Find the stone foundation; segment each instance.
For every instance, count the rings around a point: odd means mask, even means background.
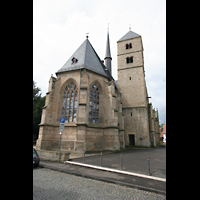
[[[39,155],[40,159],[41,160],[56,161],[58,162],[59,160],[59,151],[42,150],[38,150],[36,149]],[[69,159],[69,157],[70,153],[68,152],[61,151],[60,156],[61,154],[60,158],[60,162],[68,161]]]

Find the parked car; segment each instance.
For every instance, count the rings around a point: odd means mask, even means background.
[[[40,159],[38,154],[35,148],[33,148],[33,165],[34,167],[38,167],[39,165]]]

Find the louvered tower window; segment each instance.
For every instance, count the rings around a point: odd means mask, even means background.
[[[63,97],[62,113],[62,117],[64,117],[67,123],[68,122],[74,122],[76,121],[77,107],[77,102],[78,90],[76,85],[72,82],[65,88],[65,89]]]
[[[126,58],[126,63],[133,63],[133,56],[129,57]]]
[[[91,88],[90,93],[89,111],[89,123],[99,123],[99,90],[97,86],[95,85],[94,84]]]

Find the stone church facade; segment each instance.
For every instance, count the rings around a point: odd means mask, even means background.
[[[113,150],[119,150],[129,145],[144,146],[157,146],[159,143],[159,125],[158,112],[153,109],[148,97],[144,71],[143,48],[141,36],[131,31],[130,31],[117,41],[118,49],[118,80],[116,81],[112,76],[112,60],[108,32],[107,37],[106,54],[103,62],[99,57],[87,37],[86,39],[63,66],[61,69],[56,72],[56,77],[51,76],[49,82],[49,87],[46,96],[45,106],[43,108],[39,132],[39,136],[36,145],[36,149],[41,150],[58,150],[60,141],[59,126],[61,117],[65,117],[65,126],[63,134],[62,132],[61,150],[75,152]]]

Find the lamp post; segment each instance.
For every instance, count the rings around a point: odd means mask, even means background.
[[[60,162],[60,155],[61,143],[62,132],[60,132],[60,138],[59,151],[59,164]]]

